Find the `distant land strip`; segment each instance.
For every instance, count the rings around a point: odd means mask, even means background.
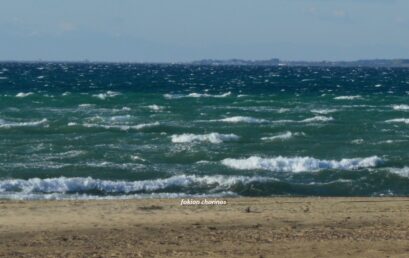
[[[83,63],[120,64],[130,64],[165,65],[184,65],[207,66],[278,66],[301,67],[375,67],[396,67],[409,68],[409,59],[367,59],[351,61],[291,61],[281,60],[277,58],[270,58],[272,59],[260,60],[230,59],[207,59],[185,62],[150,62],[128,61],[93,61],[86,59],[77,61],[51,60],[52,61],[42,60],[0,60],[0,64],[3,63]]]

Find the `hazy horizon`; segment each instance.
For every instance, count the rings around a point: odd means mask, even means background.
[[[88,60],[98,62],[185,62],[204,59],[228,59],[263,60],[273,58],[298,61],[349,61],[367,59],[395,59],[408,58],[409,48],[409,19],[405,13],[409,8],[409,1],[399,0],[360,0],[332,1],[312,0],[308,1],[260,0],[256,4],[243,0],[235,0],[196,2],[181,0],[166,2],[155,0],[130,1],[97,0],[81,1],[24,0],[18,1],[5,0],[0,11],[0,60],[7,61],[81,61]]]

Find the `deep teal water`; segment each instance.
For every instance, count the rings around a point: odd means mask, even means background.
[[[41,63],[1,63],[0,68],[0,197],[21,199],[50,198],[131,198],[201,196],[260,196],[283,195],[356,196],[409,195],[409,69],[257,67],[226,67],[166,65]]]

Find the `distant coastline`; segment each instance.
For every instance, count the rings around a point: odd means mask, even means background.
[[[3,63],[76,63],[83,64],[92,63],[111,64],[109,63],[118,64],[130,64],[165,65],[192,65],[199,66],[197,65],[210,66],[276,66],[299,67],[373,67],[398,68],[400,67],[405,68],[409,68],[409,59],[366,59],[351,61],[293,61],[283,60],[276,58],[270,58],[272,59],[260,60],[230,59],[203,59],[194,61],[182,62],[150,62],[128,61],[93,61],[85,59],[85,60],[74,61],[56,60],[0,60],[0,64]]]
[[[240,59],[220,60],[207,59],[196,61],[190,62],[187,64],[200,65],[227,65],[250,66],[307,66],[309,67],[313,66],[318,67],[409,67],[409,59],[370,59],[366,60],[346,61],[287,61],[274,58],[267,60],[244,60]]]

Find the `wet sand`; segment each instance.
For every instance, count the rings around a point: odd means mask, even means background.
[[[409,198],[291,198],[273,197],[271,198],[241,198],[227,199],[227,205],[219,206],[180,206],[181,199],[151,200],[59,201],[0,201],[0,257],[304,257],[409,257]]]

